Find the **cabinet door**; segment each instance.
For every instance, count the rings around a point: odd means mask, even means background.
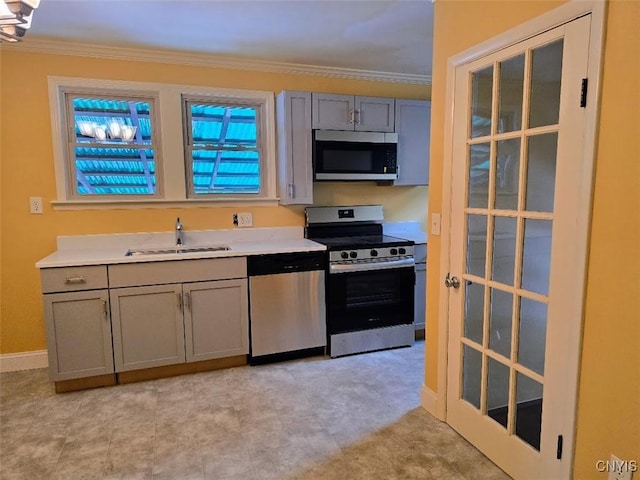
[[[113,373],[114,369],[111,330],[109,318],[108,290],[96,290],[69,293],[47,294],[43,296],[48,349],[50,375],[53,381],[60,381]]]
[[[312,111],[313,118],[312,125],[312,129],[347,130],[353,131],[355,119],[355,97],[351,95],[319,94],[313,92],[312,97],[313,106]]]
[[[223,281],[188,283],[183,285],[186,347],[186,358],[187,362],[212,359],[247,354],[249,350],[248,333],[248,310],[247,279],[242,279]]]
[[[395,132],[395,100],[392,98],[370,97],[364,96],[355,96],[355,119],[354,126],[356,131],[391,132]]]
[[[285,91],[279,94],[277,100],[278,152],[278,175],[280,204],[313,204],[312,134],[311,121],[312,114],[311,101],[311,93],[307,92]]]
[[[398,178],[393,185],[428,185],[429,165],[430,130],[431,102],[416,100],[398,100],[396,102],[396,131],[398,135],[398,148],[397,152],[398,170]]]
[[[119,372],[168,365],[185,362],[184,328],[182,310],[182,288],[180,284],[122,288],[110,290],[115,368]]]
[[[415,330],[420,330],[425,329],[426,303],[426,264],[416,264],[415,271],[416,276],[415,293],[415,311],[414,324]]]

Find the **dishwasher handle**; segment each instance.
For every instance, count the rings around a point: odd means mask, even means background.
[[[326,270],[328,263],[327,255],[325,251],[317,251],[313,252],[300,252],[249,256],[247,260],[247,266],[248,276],[272,275],[286,273],[295,273],[309,271]]]

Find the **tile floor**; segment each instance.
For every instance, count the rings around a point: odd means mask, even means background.
[[[424,343],[418,341],[413,347],[333,359],[321,357],[254,367],[243,367],[56,395],[44,369],[0,374],[0,478],[38,480],[193,479],[240,480],[320,480],[393,479],[497,480],[509,478],[448,426],[434,419],[419,406],[423,372]]]

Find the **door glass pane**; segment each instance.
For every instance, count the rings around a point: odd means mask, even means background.
[[[520,159],[520,138],[497,141],[497,160],[495,174],[495,186],[496,190],[495,209],[516,210],[518,206],[518,190]]]
[[[506,428],[508,419],[509,383],[509,368],[503,364],[489,357],[487,366],[488,370],[487,399],[487,414]]]
[[[463,391],[462,398],[473,405],[478,409],[480,408],[481,374],[482,362],[482,354],[476,350],[466,345],[463,345]]]
[[[466,285],[464,333],[465,337],[482,345],[483,339],[484,293],[484,286],[476,283]]]
[[[527,290],[545,295],[548,295],[551,254],[552,230],[552,221],[546,220],[526,219],[524,225],[524,239],[522,273],[522,280],[521,284],[522,288]]]
[[[491,288],[491,294],[490,301],[489,348],[496,352],[501,354],[510,359],[511,347],[511,343],[513,300],[513,294]]]
[[[488,208],[488,202],[489,177],[490,167],[490,143],[474,144],[469,147],[469,174],[468,197],[468,206],[474,208]]]
[[[492,280],[511,286],[513,285],[514,277],[516,234],[517,219],[509,217],[494,217],[495,225],[494,224],[493,243],[492,272]]]
[[[518,372],[516,382],[516,401],[517,405],[516,414],[516,435],[536,449],[540,451],[541,420],[543,397],[543,386],[536,381]]]
[[[468,218],[467,249],[467,273],[484,278],[485,274],[486,244],[487,242],[487,215],[476,215],[470,214]]]
[[[557,138],[557,133],[546,134],[533,136],[528,138],[528,150],[526,202],[525,207],[527,211],[552,212],[554,207],[554,199],[556,168]]]
[[[532,51],[532,63],[529,126],[531,128],[547,125],[553,125],[558,123],[559,119],[560,95],[562,67],[563,39]]]
[[[511,59],[499,63],[499,75],[500,79],[499,88],[499,114],[498,133],[510,132],[521,129],[522,119],[522,110],[525,56],[522,54]]]
[[[524,298],[520,298],[519,325],[518,352],[517,358],[519,363],[541,375],[544,375],[546,333],[547,319],[547,305],[543,303]]]
[[[492,90],[493,86],[493,65],[472,74],[472,112],[470,129],[472,138],[489,135],[491,131]]]

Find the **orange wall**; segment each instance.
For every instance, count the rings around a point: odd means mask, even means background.
[[[181,217],[186,229],[200,230],[232,227],[232,215],[239,207],[207,207],[55,211],[49,203],[56,198],[47,80],[47,76],[68,76],[135,81],[159,82],[272,91],[276,93],[286,89],[408,98],[429,99],[429,86],[396,83],[337,79],[325,77],[257,72],[177,65],[22,52],[12,50],[9,44],[0,50],[0,113],[3,123],[0,133],[1,157],[1,256],[0,273],[2,278],[0,316],[0,353],[11,353],[46,349],[39,276],[35,262],[56,250],[56,236],[149,231],[170,231],[177,215]],[[422,220],[426,219],[427,187],[378,187],[373,184],[352,189],[336,184],[317,187],[317,197],[322,202],[345,201],[356,203],[383,203],[388,220]],[[252,211],[255,227],[304,225],[303,207],[242,207],[242,211]],[[28,196],[42,196],[44,201],[44,215],[29,215]]]
[[[640,243],[640,160],[639,141],[640,133],[639,104],[640,74],[638,66],[640,59],[640,1],[613,0],[609,5],[608,14],[597,155],[591,240],[588,264],[588,279],[578,406],[577,438],[574,479],[607,478],[595,470],[596,460],[606,460],[613,453],[622,458],[640,460],[640,303],[640,257],[638,250]],[[446,67],[447,58],[535,17],[563,3],[544,1],[482,1],[436,0],[435,6],[434,49],[429,212],[442,212],[442,181]],[[426,385],[437,392],[438,349],[437,340],[439,305],[438,288],[428,288]],[[440,285],[440,237],[430,236],[428,247],[428,285]]]

